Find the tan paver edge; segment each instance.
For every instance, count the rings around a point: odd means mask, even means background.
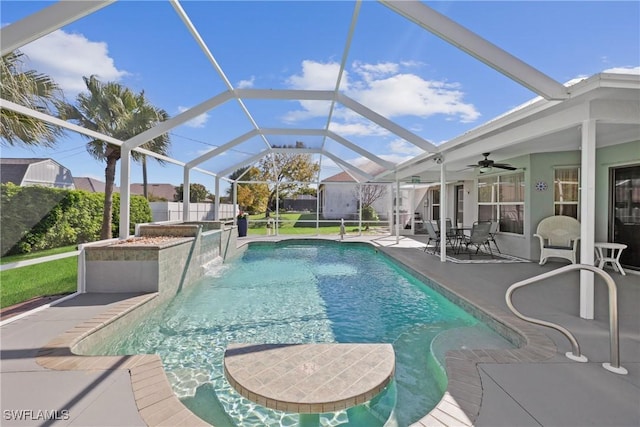
[[[88,356],[75,354],[73,350],[82,340],[127,314],[158,297],[157,293],[133,297],[119,303],[91,319],[81,323],[50,341],[38,351],[35,359],[38,364],[48,369],[57,370],[85,370],[90,371],[113,370],[129,370],[134,397],[140,416],[148,426],[156,426],[171,419],[174,426],[210,426],[182,404],[173,391],[168,380],[159,356],[155,354],[120,356]]]
[[[83,339],[157,297],[157,294],[147,294],[128,299],[87,321],[81,323],[52,340],[37,352],[36,362],[46,368],[56,370],[105,370],[126,369],[130,371],[134,396],[140,415],[147,425],[155,426],[173,417],[179,426],[210,426],[186,408],[174,394],[162,365],[160,357],[154,354],[126,356],[87,356],[74,354],[73,350]],[[433,410],[410,427],[449,425],[473,426],[480,412],[483,390],[480,376],[477,367],[478,363],[510,363],[543,361],[555,356],[557,349],[554,342],[531,325],[502,310],[486,310],[473,303],[475,307],[521,336],[526,345],[517,349],[494,350],[464,350],[448,351],[445,360],[445,367],[448,380],[448,387],[443,397]]]

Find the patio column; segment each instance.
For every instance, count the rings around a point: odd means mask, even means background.
[[[445,164],[443,159],[440,159],[440,219],[440,227],[439,227],[441,231],[440,236],[440,262],[446,262],[446,213],[447,202],[446,179],[446,169]],[[445,232],[442,233],[443,229]]]
[[[583,120],[581,131],[581,191],[580,195],[581,205],[581,219],[580,264],[594,265],[595,217],[595,186],[596,164],[596,123],[595,119]],[[580,270],[580,318],[594,319],[594,273],[586,270]]]
[[[362,185],[363,187],[362,183],[359,188],[359,211],[358,224],[359,236],[362,236]]]
[[[400,214],[399,210],[400,190],[400,183],[396,176],[396,183],[395,192],[396,190],[395,199],[395,228],[396,240],[396,244],[399,244],[400,226]]]
[[[276,182],[276,212],[275,231],[275,235],[279,237],[279,222],[280,218],[279,211],[279,182]]]
[[[237,216],[239,212],[239,208],[237,204],[237,191],[238,183],[239,182],[235,181],[232,183],[233,191],[233,199],[232,199],[234,215],[233,213],[233,225],[236,226],[237,224]]]
[[[123,240],[129,238],[130,218],[130,180],[131,158],[131,150],[122,146],[121,149],[121,162],[120,193],[119,238]]]
[[[183,171],[183,222],[189,221],[190,201],[190,168],[185,167]]]
[[[220,220],[219,214],[220,204],[220,180],[219,176],[215,176],[215,185],[214,189],[215,193],[214,210],[214,215],[213,220],[217,221]]]

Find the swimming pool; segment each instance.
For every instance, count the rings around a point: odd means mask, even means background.
[[[139,324],[129,326],[94,350],[92,354],[121,354],[156,353],[160,355],[175,393],[196,415],[217,426],[285,426],[297,424],[297,416],[261,407],[239,396],[224,378],[222,362],[227,343],[383,342],[393,344],[396,355],[396,380],[371,402],[349,410],[321,416],[322,425],[382,426],[389,418],[398,425],[405,426],[419,419],[438,403],[446,387],[446,379],[438,361],[447,349],[464,347],[471,340],[495,347],[511,347],[508,343],[472,316],[424,284],[369,245],[314,241],[290,242],[252,244],[243,255],[227,263],[215,265],[205,279],[186,289]]]

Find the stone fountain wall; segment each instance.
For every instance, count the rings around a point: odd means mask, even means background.
[[[154,225],[142,225],[139,229],[139,235],[131,239],[94,246],[88,246],[83,249],[86,292],[105,293],[132,292],[158,292],[161,299],[172,297],[181,289],[188,286],[203,277],[205,270],[204,266],[219,257],[225,258],[236,254],[236,233],[231,229],[222,229],[195,223],[188,224]],[[210,231],[202,231],[204,227]]]

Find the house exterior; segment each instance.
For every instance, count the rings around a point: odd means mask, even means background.
[[[347,219],[354,220],[359,218],[359,209],[358,186],[356,180],[346,172],[342,172],[325,179],[319,187],[318,193],[320,198],[320,213],[324,219]],[[388,184],[383,183],[379,184],[362,184],[365,185],[373,185],[385,188],[383,195],[375,201],[372,205],[381,220],[386,220],[391,217],[392,205],[392,194]],[[368,168],[372,168],[376,165],[370,164]]]
[[[71,189],[75,188],[71,171],[54,160],[50,158],[0,158],[0,174],[2,184],[10,183],[20,186],[40,186]]]
[[[627,244],[620,261],[626,269],[640,269],[640,76],[600,74],[570,86],[574,96],[570,102],[559,103],[537,98],[444,144],[438,154],[444,167],[434,161],[437,157],[422,161],[421,167],[407,168],[406,174],[420,174],[422,182],[429,182],[431,186],[424,197],[413,195],[413,208],[425,212],[426,219],[439,219],[441,201],[443,216],[468,227],[475,221],[492,219],[500,222],[500,229],[496,239],[502,252],[537,261],[540,255],[539,241],[534,235],[538,224],[543,218],[553,215],[573,216],[583,224],[582,242],[613,242]],[[515,170],[493,169],[484,173],[467,165],[482,158],[482,152],[491,153],[491,159],[514,166]],[[440,192],[440,183],[444,179],[445,193]]]

